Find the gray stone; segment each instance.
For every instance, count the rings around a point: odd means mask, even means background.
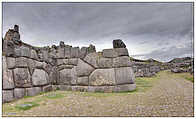
[[[57,67],[58,72],[59,71],[65,69],[71,69],[75,66],[71,65],[61,65]]]
[[[64,47],[60,48],[62,47],[58,47],[57,52],[57,58],[64,58],[65,56],[65,51]]]
[[[89,86],[88,88],[88,92],[102,92],[109,93],[114,92],[115,88],[115,86]]]
[[[31,51],[30,58],[34,59],[38,59],[38,57],[36,51],[32,49]]]
[[[115,85],[115,73],[113,68],[109,69],[97,69],[91,73],[91,75],[89,77],[89,85],[94,86],[109,85]]]
[[[55,48],[54,47],[56,46],[52,46],[51,51],[49,53],[49,57],[52,58],[57,58],[56,52],[57,52]]]
[[[100,59],[99,57],[98,63],[97,63],[99,68],[112,68],[112,64],[113,64],[112,58],[107,58],[101,57]]]
[[[132,64],[129,57],[127,56],[123,56],[115,58],[113,60],[113,67],[116,67],[114,68],[119,67],[127,67],[132,66]]]
[[[133,71],[131,67],[123,67],[119,68],[115,68],[115,74],[116,82],[117,86],[119,84],[129,84],[134,83],[135,79],[135,77]]]
[[[28,69],[26,68],[18,68],[14,69],[14,74],[15,86],[18,87],[30,87],[31,85],[30,75]]]
[[[118,56],[129,56],[129,54],[127,48],[115,48],[114,50],[117,52]]]
[[[16,57],[20,57],[21,56],[21,52],[20,48],[15,48],[14,51],[14,53]]]
[[[15,68],[15,58],[11,57],[7,57],[7,67],[8,69],[12,69]]]
[[[72,91],[76,91],[87,92],[88,90],[88,86],[72,86],[71,89],[72,87]]]
[[[132,91],[136,89],[136,84],[125,84],[123,85],[117,85],[115,88],[115,92],[119,92],[128,91]]]
[[[65,58],[70,58],[71,56],[71,46],[66,45],[65,47],[65,51],[64,54]]]
[[[67,65],[68,63],[68,59],[57,59],[57,65],[64,65],[62,64]]]
[[[7,57],[8,56],[14,56],[15,55],[15,51],[14,48],[15,50],[14,44],[11,40],[4,40],[4,51]]]
[[[83,58],[82,59],[86,56],[87,52],[88,47],[87,49],[87,47],[82,47],[80,50],[79,58]]]
[[[52,85],[46,85],[48,86],[43,86],[43,90],[42,88],[43,92],[48,92],[53,90]]]
[[[49,55],[49,53],[47,49],[43,49],[45,50],[42,50],[43,58],[44,61],[48,61]]]
[[[9,102],[14,100],[13,90],[3,90],[2,93],[2,102],[4,103]]]
[[[48,79],[49,77],[47,73],[43,70],[37,69],[36,68],[32,76],[32,82],[34,86],[38,86],[45,85],[48,83]]]
[[[71,58],[78,58],[79,56],[79,47],[75,47],[71,48]]]
[[[12,71],[7,69],[6,57],[4,56],[2,57],[2,61],[3,65],[2,63],[3,70],[2,68],[3,72],[2,70],[3,76],[3,78],[2,76],[3,80],[3,89],[13,89],[14,88],[14,84]]]
[[[77,75],[80,76],[86,76],[90,75],[90,73],[95,69],[93,67],[83,61],[84,60],[78,59],[78,65],[76,67]]]
[[[17,99],[23,98],[25,95],[25,89],[23,88],[15,88],[14,91],[14,97]]]
[[[32,60],[33,59],[28,59],[28,66],[30,74],[31,75],[32,75],[35,69],[36,61]]]
[[[126,48],[126,46],[122,40],[120,39],[115,39],[117,40],[113,40],[113,48]]]
[[[86,76],[84,77],[78,77],[77,81],[77,85],[88,85],[89,80],[87,79],[90,79]]]
[[[78,58],[72,58],[68,60],[68,64],[71,65],[77,65],[78,63]]]
[[[91,64],[94,68],[98,68],[97,61],[99,58],[99,56],[97,52],[93,52],[95,53],[90,53],[87,55],[86,56],[84,59],[84,61],[85,61],[89,64]]]
[[[28,96],[34,96],[40,94],[42,90],[41,91],[41,87],[33,87],[31,88],[26,88],[27,97]]]
[[[45,62],[35,61],[35,68],[42,69],[44,69],[44,66],[47,64]]]
[[[104,49],[103,52],[103,57],[110,58],[114,58],[118,56],[118,53],[113,49]]]
[[[28,59],[24,57],[18,57],[20,58],[16,58],[16,67],[20,68],[20,67],[24,68],[22,67],[27,67],[28,65]]]
[[[49,83],[52,84],[56,84],[57,80],[59,77],[59,73],[56,69],[55,67],[52,71],[51,73],[50,71],[49,78]]]
[[[71,70],[71,83],[70,81],[71,85],[76,85],[77,79],[78,78],[77,75],[76,66],[74,66]]]
[[[57,79],[57,84],[70,84],[72,79],[71,74],[71,69],[63,69],[62,71],[61,69],[59,76],[60,74],[60,77],[58,81]]]
[[[28,57],[30,57],[30,51],[28,47],[21,46],[20,48],[21,54],[21,56]]]

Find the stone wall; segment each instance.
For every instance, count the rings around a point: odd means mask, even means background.
[[[14,29],[9,29],[5,36],[3,40],[3,72],[3,102],[9,102],[15,99],[21,98],[25,96],[33,96],[38,94],[41,92],[45,92],[54,90],[58,89],[63,90],[82,91],[95,92],[110,92],[131,91],[136,88],[134,81],[135,80],[134,73],[132,69],[132,63],[129,58],[129,54],[125,44],[120,40],[114,40],[113,44],[116,48],[109,49],[105,49],[101,52],[96,52],[95,46],[91,45],[88,47],[73,47],[69,45],[65,45],[61,40],[59,46],[35,47],[24,43],[20,40],[19,27],[15,25]]]

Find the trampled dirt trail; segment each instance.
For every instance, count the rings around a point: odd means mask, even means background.
[[[168,75],[165,73],[161,73],[159,77],[160,79],[156,81],[153,85],[153,87],[145,92],[121,93],[115,94],[117,93],[107,94],[109,95],[98,94],[98,96],[93,95],[85,95],[82,93],[77,92],[73,93],[67,93],[64,98],[57,99],[44,101],[38,106],[26,111],[16,113],[16,115],[21,116],[194,116],[194,112],[193,108],[194,104],[193,93],[193,83],[189,81],[182,78],[176,78],[169,73]]]

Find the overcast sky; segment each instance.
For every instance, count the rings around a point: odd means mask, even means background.
[[[128,48],[130,55],[136,58],[143,59],[153,58],[162,61],[168,61],[177,57],[192,56],[193,34],[193,3],[3,3],[3,37],[9,28],[13,28],[14,24],[18,24],[20,27],[21,40],[27,43],[35,46],[58,45],[60,41],[64,41],[67,44],[80,47],[92,44],[96,46],[97,51],[108,48],[112,48],[112,41],[115,39],[122,39]]]

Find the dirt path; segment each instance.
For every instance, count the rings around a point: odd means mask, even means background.
[[[80,116],[192,116],[194,115],[193,106],[194,106],[193,101],[193,83],[189,81],[182,78],[173,76],[172,74],[164,72],[160,74],[159,79],[153,84],[152,88],[145,92],[123,93],[114,93],[106,95],[107,94],[92,94],[77,92],[72,92],[66,93],[65,97],[59,99],[49,100],[45,100],[39,103],[42,106],[35,107],[29,110],[25,111],[17,112],[16,115],[21,116]],[[19,100],[12,104],[20,103]],[[25,100],[31,100],[30,98]]]

